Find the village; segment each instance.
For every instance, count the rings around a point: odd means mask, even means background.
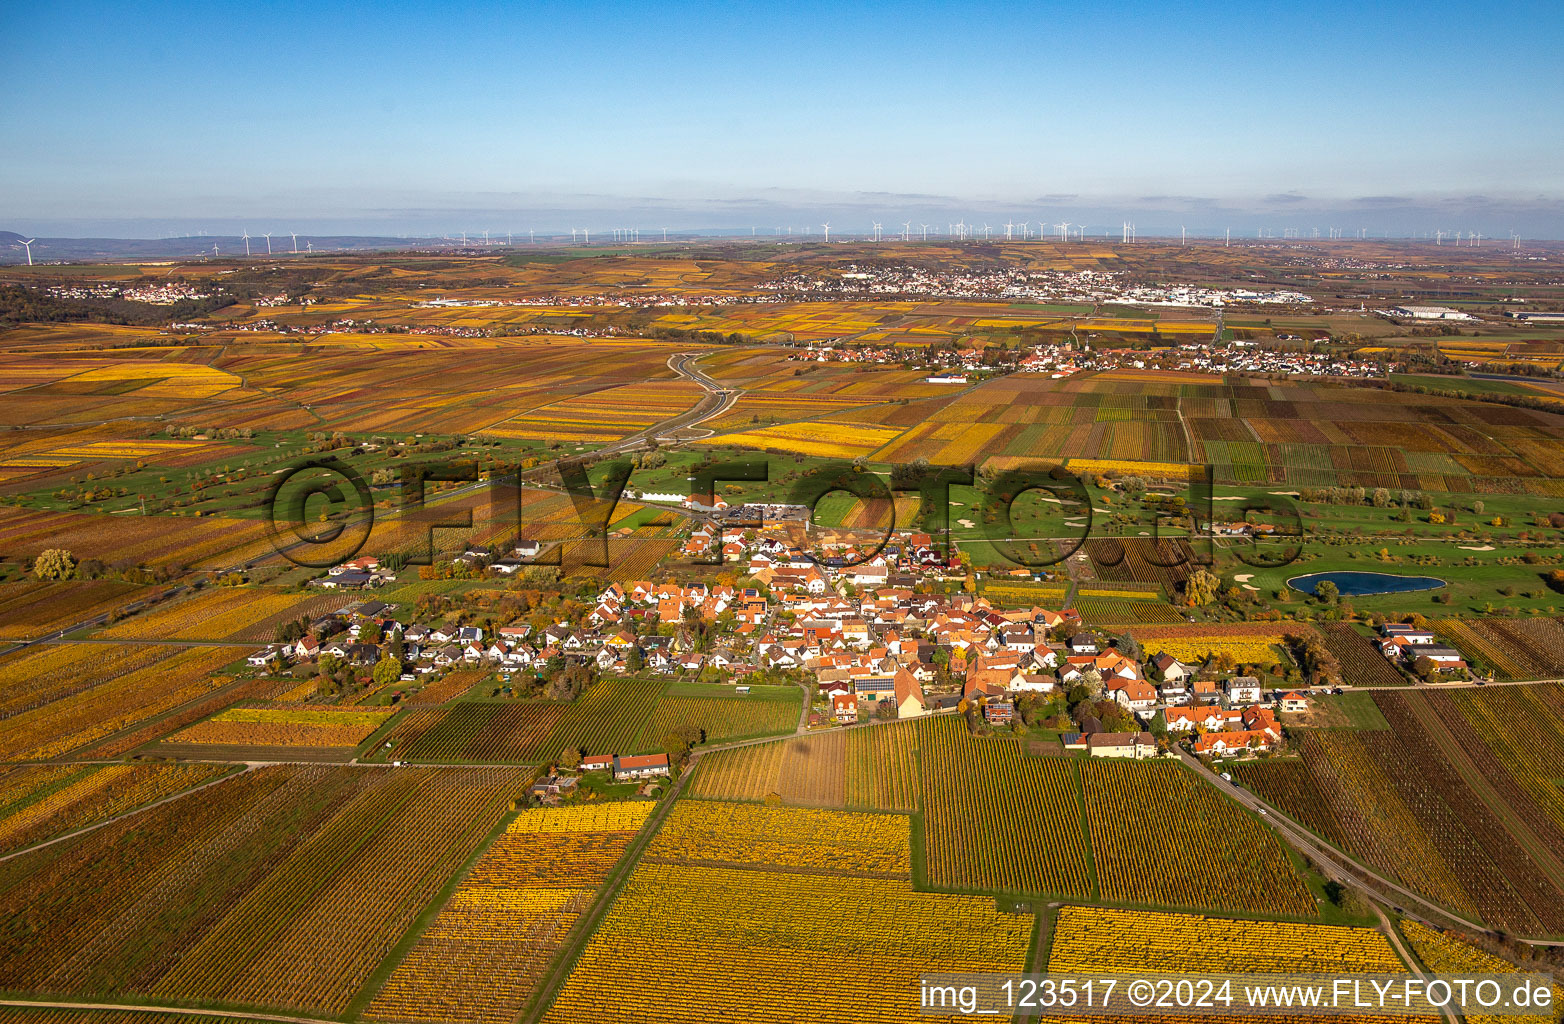
[[[610,585],[583,595],[582,614],[543,625],[423,621],[364,595],[249,659],[257,667],[359,666],[413,685],[461,668],[493,671],[496,694],[520,699],[542,679],[576,666],[596,677],[661,676],[729,687],[742,696],[752,683],[799,685],[808,696],[799,729],[807,732],[940,714],[965,716],[974,734],[1055,735],[1065,753],[1137,758],[1171,754],[1181,746],[1200,757],[1268,756],[1286,747],[1282,716],[1305,713],[1324,684],[1292,669],[1287,686],[1262,687],[1260,670],[1214,654],[1195,664],[1159,652],[1148,656],[1129,632],[1112,635],[1092,628],[1074,608],[1008,607],[960,586],[968,571],[925,533],[902,532],[868,558],[832,531],[820,538],[837,554],[822,559],[797,547],[797,510],[790,506],[728,508],[719,499],[683,541],[686,556],[713,556],[743,575],[737,584],[650,579]],[[1379,646],[1386,659],[1451,678],[1464,677],[1466,663],[1425,628],[1387,623],[1380,627]],[[365,556],[331,568],[315,585],[359,592],[396,579],[375,557]],[[489,576],[512,576],[540,551],[536,542],[502,552],[471,545],[454,560]],[[774,517],[769,528],[734,530],[725,521],[769,508]],[[619,771],[612,759],[623,751],[586,751],[594,766]]]

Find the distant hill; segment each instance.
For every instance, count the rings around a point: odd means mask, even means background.
[[[22,235],[9,231],[0,231],[0,245],[7,245],[20,244],[27,236]]]

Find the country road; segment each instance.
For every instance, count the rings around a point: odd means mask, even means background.
[[[174,1006],[104,1003],[69,1001],[53,1001],[0,999],[0,1006],[27,1008],[110,1012],[135,1012],[186,1015],[199,1017],[270,1021],[285,1024],[339,1024],[341,1023],[317,1018],[278,1015],[246,1010],[219,1010]]]
[[[743,393],[743,389],[726,387],[694,366],[703,354],[685,352],[672,355],[667,362],[671,370],[701,386],[708,393],[694,407],[610,444],[591,454],[595,457],[614,454],[642,446],[664,434],[697,425],[728,410]],[[0,657],[36,645],[58,642],[70,634],[86,628],[105,625],[111,613],[107,611],[32,639],[0,642]],[[300,541],[236,565],[210,570],[217,574],[248,570],[276,554],[286,556],[289,551],[308,546],[308,542]],[[479,480],[443,493],[439,497],[441,503],[489,486],[491,482]],[[164,591],[157,601],[168,600],[191,588],[186,584],[175,584]],[[154,600],[149,598],[131,603],[120,611],[129,614],[139,612]],[[404,510],[395,507],[375,518],[396,519]]]
[[[1375,904],[1390,904],[1396,912],[1433,928],[1463,930],[1493,939],[1507,938],[1537,947],[1564,946],[1564,941],[1535,939],[1501,934],[1428,900],[1328,844],[1247,789],[1224,780],[1202,761],[1190,753],[1180,750],[1177,754],[1183,763],[1229,798],[1264,818],[1278,834],[1316,863],[1327,877],[1362,892]]]

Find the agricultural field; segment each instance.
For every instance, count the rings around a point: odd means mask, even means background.
[[[219,646],[146,648],[130,645],[83,643],[51,646],[0,661],[0,678],[10,674],[22,681],[15,698],[17,710],[0,723],[0,760],[41,760],[60,756],[155,718],[230,684],[231,680],[216,673],[245,653],[243,648]]]
[[[0,584],[0,639],[17,640],[33,639],[111,611],[146,595],[144,588],[131,584],[108,581],[79,581],[49,582],[28,580]]]
[[[1519,967],[1487,952],[1454,934],[1436,930],[1409,919],[1402,919],[1398,926],[1412,953],[1429,973],[1443,975],[1498,975],[1518,973]],[[1469,1024],[1502,1024],[1505,1020],[1537,1024],[1553,1019],[1553,1015],[1545,1014],[1518,1016],[1505,1016],[1469,1013],[1462,1015]],[[1553,1003],[1556,1008],[1564,996],[1564,991],[1555,985]]]
[[[1315,901],[1274,833],[1176,764],[1087,760],[1028,755],[1014,739],[971,737],[960,718],[941,717],[840,730],[704,755],[689,788],[690,796],[713,801],[780,802],[790,806],[922,813],[924,856],[929,886],[958,891],[1007,892],[1171,906],[1300,917],[1316,916]]]
[[[273,641],[279,626],[302,617],[310,619],[343,606],[348,601],[339,594],[312,594],[247,587],[228,587],[205,590],[161,604],[97,631],[99,637],[132,640],[175,640],[259,643]]]
[[[0,852],[12,851],[97,823],[219,777],[231,769],[221,764],[161,765],[110,764],[99,766],[43,765],[17,765],[0,768]]]
[[[1120,903],[1156,904],[1312,918],[1317,912],[1313,896],[1291,864],[1280,839],[1254,817],[1179,764],[1090,759],[1080,766],[1098,885],[1105,900]]]
[[[706,689],[699,684],[692,684],[682,692],[665,694],[657,699],[652,715],[647,721],[635,743],[637,749],[655,749],[674,728],[683,725],[693,725],[703,730],[705,742],[716,743],[792,731],[798,725],[802,696],[798,688],[752,688],[750,694],[742,695],[719,691],[715,696],[694,695]]]
[[[1299,975],[1403,974],[1407,969],[1384,934],[1372,928],[1266,921],[1236,920],[1213,917],[1066,905],[1058,909],[1047,959],[1047,972],[1083,976],[1257,973]],[[1360,1016],[1376,1024],[1413,1020],[1433,1024],[1434,1018]],[[1291,1021],[1326,1021],[1334,1018],[1298,1016],[1276,1018]],[[1043,1016],[1037,1019],[1054,1024],[1080,1018]],[[1159,1017],[1133,1018],[1154,1021]]]
[[[203,791],[199,799],[173,800],[7,862],[0,884],[0,918],[10,923],[0,954],[0,983],[6,988],[77,995],[293,1009],[341,1015],[420,910],[489,835],[531,776],[512,769],[321,767],[277,765],[246,770]]]
[[[1026,757],[1017,743],[974,741],[959,719],[945,718],[917,722],[924,797],[924,835],[929,885],[941,889],[1035,893],[1086,899],[1093,895],[1090,844],[1083,825],[1084,812],[1074,765],[1066,759]]]
[[[1323,623],[1319,628],[1319,635],[1326,650],[1336,657],[1341,668],[1341,680],[1349,686],[1373,687],[1404,686],[1410,681],[1370,640],[1347,623]]]
[[[650,801],[525,810],[518,813],[460,881],[441,910],[400,961],[363,1012],[364,1019],[449,1024],[510,1024],[531,996],[539,978],[576,920],[596,897],[597,890],[655,806]]]
[[[267,491],[301,458],[340,460],[368,485],[376,520],[363,549],[400,577],[375,592],[405,624],[579,626],[608,580],[749,583],[744,560],[704,568],[681,556],[692,515],[641,494],[686,494],[698,463],[766,457],[767,481],[720,485],[727,501],[779,500],[822,464],[849,460],[887,484],[909,463],[973,467],[979,486],[951,488],[949,530],[965,572],[915,578],[920,591],[987,598],[998,610],[1075,607],[1087,625],[1182,659],[1292,676],[1284,636],[1317,636],[1356,689],[1291,717],[1281,751],[1227,765],[1238,783],[1349,856],[1474,924],[1514,936],[1564,938],[1564,684],[1564,635],[1560,527],[1564,504],[1564,388],[1555,377],[1480,379],[1471,366],[1564,370],[1564,329],[1506,323],[1504,299],[1558,305],[1556,245],[1522,261],[1481,247],[1059,243],[805,244],[736,238],[608,247],[509,246],[446,252],[310,253],[307,259],[6,267],[8,286],[171,279],[230,296],[210,313],[170,313],[155,327],[68,322],[0,327],[0,727],[0,989],[19,999],[183,1007],[234,1024],[262,1016],[388,1024],[907,1021],[925,972],[1273,970],[1324,973],[1402,970],[1385,934],[1321,923],[1370,919],[1352,899],[1331,909],[1317,872],[1229,794],[1173,760],[1111,761],[1066,755],[1052,728],[976,735],[961,715],[797,731],[813,691],[774,669],[751,688],[607,674],[569,702],[535,698],[550,669],[507,676],[486,665],[373,685],[257,671],[244,658],[295,620],[334,612],[354,598],[305,586],[317,572],[276,552],[268,532]],[[1232,303],[1222,313],[1106,302],[1011,301],[1013,283],[1079,272],[1309,290],[1321,308]],[[533,779],[564,753],[656,752],[683,726],[701,730],[690,772],[643,801],[595,771],[559,806],[539,806]],[[1415,371],[1371,377],[1193,373],[1173,345],[1255,339],[1261,349],[1381,356]],[[1425,687],[1382,658],[1363,621],[1423,617],[1481,673],[1526,686]],[[1193,538],[1183,505],[1210,467],[1212,520],[1281,521],[1244,508],[1273,496],[1296,503],[1305,531],[1296,565],[1250,566],[1247,540]],[[1089,521],[1093,537],[1066,561],[1035,572],[1008,562],[983,488],[1005,471],[1056,466],[1083,479],[1090,506],[1034,488],[1009,510],[1018,550],[1060,556]],[[866,503],[834,492],[815,509],[813,541],[860,538],[881,521],[932,534],[941,518],[910,493]],[[424,520],[397,513],[403,470],[454,460],[474,467],[480,484],[430,483],[428,519],[472,520],[434,535],[435,567],[410,562]],[[1366,568],[1439,577],[1439,590],[1318,600],[1288,586],[1302,572]],[[583,458],[596,484],[620,456],[637,460],[625,501],[600,522],[562,490],[561,461]],[[560,564],[485,577],[450,559],[467,543],[507,550],[517,537],[542,542]],[[859,289],[858,269],[998,281],[984,298]],[[1511,969],[1457,938],[1401,922],[1402,933],[1428,969]],[[1360,310],[1361,291],[1379,302],[1447,301],[1479,318],[1442,334]],[[163,1012],[4,1007],[0,1024],[174,1024]],[[667,423],[718,403],[674,367],[685,355],[729,393],[720,413],[674,430]],[[1186,583],[1208,549],[1223,586],[1212,605],[1186,606]],[[82,578],[43,581],[32,560],[51,547],[70,550]],[[721,621],[682,628],[702,651],[751,641]],[[1014,357],[1053,344],[1081,369],[1037,372]],[[756,627],[782,636],[798,619],[783,614]]]
[[[911,878],[911,856],[908,840],[908,820],[905,815],[854,813],[717,801],[680,800],[643,856],[643,862],[763,867],[768,866],[802,870],[835,870],[837,866],[819,859],[823,848],[837,851],[855,874],[907,879]]]
[[[1431,624],[1441,639],[1460,650],[1474,666],[1485,668],[1501,679],[1554,679],[1564,676],[1564,621],[1551,618],[1526,619],[1439,619]]]
[[[710,799],[763,801],[773,797],[792,806],[846,807],[847,747],[862,735],[887,731],[905,732],[901,726],[880,726],[865,731],[839,730],[715,752],[703,756],[688,789],[692,796]]]
[[[687,696],[694,684],[670,694],[667,681],[604,679],[571,703],[534,703],[458,702],[447,707],[409,710],[387,736],[398,759],[418,761],[537,764],[555,759],[567,745],[591,754],[627,754],[661,750],[664,736],[677,725],[693,725],[706,731],[706,742],[792,731],[797,725],[801,695],[796,688],[758,690],[748,695],[725,693],[712,686],[713,696]]]
[[[1211,656],[1229,655],[1235,664],[1268,666],[1283,663],[1281,647],[1286,634],[1309,636],[1314,634],[1314,628],[1306,624],[1239,623],[1178,626],[1135,626],[1129,631],[1140,643],[1147,654],[1166,653],[1186,663],[1199,663]]]
[[[778,840],[766,846],[782,863],[765,862],[727,841],[722,850],[748,858],[742,864],[727,866],[642,860],[575,964],[543,1019],[551,1024],[588,1024],[608,1018],[630,1024],[664,1022],[672,1005],[692,1019],[728,1024],[785,1024],[798,1020],[887,1024],[916,1017],[916,980],[924,971],[1018,971],[1024,968],[1034,926],[1031,915],[1000,913],[990,898],[916,892],[905,879],[885,876],[878,865],[908,862],[908,828],[893,830],[885,815],[772,807],[740,812]],[[704,836],[735,809],[727,805],[699,803],[694,811],[678,808],[668,825],[679,823],[664,849]],[[871,849],[877,852],[861,867],[854,859]],[[656,958],[641,955],[651,945],[661,952]]]
[[[1372,696],[1390,728],[1382,731],[1312,729],[1302,737],[1302,759],[1240,764],[1231,770],[1246,786],[1315,833],[1424,896],[1490,926],[1525,935],[1554,935],[1564,930],[1564,804],[1555,782],[1563,701],[1558,686],[1428,693],[1381,691]]]
[[[285,708],[253,707],[231,708],[171,735],[165,742],[177,745],[235,747],[326,748],[354,748],[375,731],[396,712],[370,708],[297,705]]]

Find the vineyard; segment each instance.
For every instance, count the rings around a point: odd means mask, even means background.
[[[1092,624],[1109,626],[1173,624],[1185,621],[1184,614],[1167,602],[1120,595],[1111,595],[1082,589],[1077,595],[1074,605],[1085,621]]]
[[[877,733],[893,727],[880,726],[870,730],[830,732],[704,754],[690,784],[690,795],[703,798],[759,801],[774,797],[790,805],[842,808],[846,804],[846,746],[864,733]]]
[[[1278,648],[1287,632],[1297,635],[1314,635],[1314,629],[1306,624],[1289,624],[1286,628],[1266,623],[1237,623],[1202,625],[1133,627],[1130,632],[1142,645],[1147,654],[1166,653],[1186,663],[1200,663],[1210,656],[1230,655],[1236,664],[1268,665],[1277,663],[1281,657]]]
[[[1476,976],[1512,974],[1517,972],[1516,966],[1473,945],[1450,933],[1435,930],[1410,919],[1403,919],[1397,925],[1417,959],[1431,974]],[[1520,1016],[1508,1015],[1503,1016],[1467,1013],[1462,1018],[1469,1024],[1544,1024],[1556,1018],[1556,1013]],[[1555,985],[1553,1004],[1556,1008],[1564,998],[1564,991]]]
[[[1519,697],[1498,691],[1428,694],[1381,691],[1373,699],[1391,727],[1388,731],[1308,730],[1302,744],[1302,762],[1235,765],[1234,775],[1264,799],[1336,845],[1426,897],[1491,925],[1526,935],[1564,931],[1564,897],[1552,867],[1564,852],[1563,801],[1548,785],[1558,762],[1549,762],[1547,745],[1522,755],[1526,740],[1499,740],[1511,722],[1542,744],[1558,742],[1558,710],[1546,703],[1558,694]]]
[[[296,706],[287,708],[232,708],[172,735],[167,742],[185,744],[210,744],[240,746],[312,747],[354,747],[375,732],[395,711],[350,707],[318,707]]]
[[[199,799],[173,800],[13,860],[0,884],[0,919],[14,922],[0,951],[0,985],[13,989],[291,1008],[340,1015],[421,908],[468,857],[530,781],[528,774],[509,769],[321,768],[281,765],[246,771],[204,790]]]
[[[680,800],[646,851],[642,862],[764,867],[769,866],[809,871],[850,870],[853,874],[909,879],[911,869],[907,817],[900,815],[829,811],[742,803]]]
[[[1349,685],[1381,687],[1406,685],[1409,680],[1377,648],[1370,640],[1356,631],[1350,623],[1322,623],[1320,634],[1324,646],[1339,662],[1343,682]]]
[[[107,581],[47,582],[29,580],[0,584],[0,638],[23,640],[36,638],[94,617],[143,596],[143,588],[131,584]]]
[[[922,790],[918,764],[918,726],[917,722],[883,724],[866,729],[840,730],[705,754],[691,784],[691,795],[710,799],[763,800],[773,797],[791,805],[907,812],[922,808]]]
[[[340,595],[305,594],[245,587],[208,589],[158,606],[102,629],[95,635],[108,638],[160,640],[228,641],[259,643],[273,640],[278,626],[301,617],[312,618],[341,606],[345,601]]]
[[[802,693],[795,688],[790,688],[781,699],[755,694],[706,697],[664,696],[658,699],[653,712],[636,741],[636,749],[647,750],[659,749],[663,737],[679,725],[691,725],[702,728],[707,743],[713,743],[792,731],[798,725]]]
[[[590,754],[626,754],[659,750],[668,731],[678,725],[694,725],[707,730],[707,741],[793,730],[798,720],[797,693],[778,700],[763,695],[691,697],[665,695],[666,681],[605,679],[598,682],[570,704],[458,702],[448,707],[409,710],[388,736],[399,759],[418,761],[535,764],[553,760],[568,746]]]
[[[21,765],[0,769],[0,852],[12,851],[96,823],[213,779],[229,770],[226,765],[142,765],[118,764],[90,767]]]
[[[544,1020],[552,1024],[662,1024],[674,1006],[682,1018],[718,1024],[790,1024],[803,1019],[831,1024],[889,1024],[917,1017],[916,982],[923,972],[1023,970],[1034,924],[1031,916],[998,913],[991,898],[917,893],[908,881],[882,876],[874,865],[908,862],[908,833],[885,816],[780,808],[737,809],[739,805],[708,804],[686,813],[681,805],[667,824],[678,828],[662,848],[678,850],[695,845],[729,812],[744,815],[768,837],[764,849],[792,864],[764,863],[728,835],[720,852],[750,859],[743,867],[645,861],[638,866],[571,971]],[[845,885],[813,872],[829,865]],[[868,872],[856,862],[867,856]]]
[[[1308,975],[1403,974],[1406,969],[1384,934],[1374,929],[1285,922],[1233,920],[1201,916],[1064,905],[1057,913],[1047,964],[1049,973],[1094,977],[1118,975],[1185,975],[1242,973]],[[1386,1015],[1354,1018],[1379,1024],[1421,1019]],[[1259,1018],[1292,1022],[1335,1019],[1334,1017],[1274,1016]],[[1039,1017],[1050,1024],[1064,1024],[1079,1017]],[[1149,1016],[1124,1019],[1150,1022],[1165,1018]]]
[[[1090,853],[1082,822],[1083,812],[1073,763],[1065,759],[1025,757],[1017,743],[975,741],[958,718],[917,721],[924,797],[924,831],[929,884],[941,888],[984,891],[997,890],[1087,898],[1092,896]]]
[[[1560,620],[1548,618],[1527,619],[1440,619],[1433,623],[1434,630],[1444,640],[1493,670],[1499,679],[1540,679],[1564,676],[1564,626]]]
[[[1114,902],[1158,904],[1307,917],[1317,916],[1313,897],[1294,869],[1280,840],[1256,819],[1179,765],[1091,758],[1080,766],[1098,882],[1103,898]]]
[[[0,760],[38,760],[56,757],[157,716],[205,695],[230,681],[225,678],[213,678],[213,673],[242,655],[242,649],[229,647],[161,648],[154,651],[117,649],[111,645],[84,644],[53,647],[29,654],[9,668],[31,671],[48,662],[60,676],[44,675],[45,694],[34,693],[33,701],[48,700],[0,721]],[[141,666],[125,672],[130,663]]]
[[[1122,538],[1100,537],[1087,540],[1084,546],[1099,580],[1112,583],[1137,583],[1157,586],[1170,598],[1177,594],[1195,565],[1194,554],[1187,541],[1180,539],[1166,539],[1154,541],[1150,538],[1130,537]]]
[[[523,810],[480,858],[363,1013],[366,1018],[439,1024],[510,1024],[532,994],[538,979],[578,916],[591,905],[598,888],[653,809],[651,801]]]

